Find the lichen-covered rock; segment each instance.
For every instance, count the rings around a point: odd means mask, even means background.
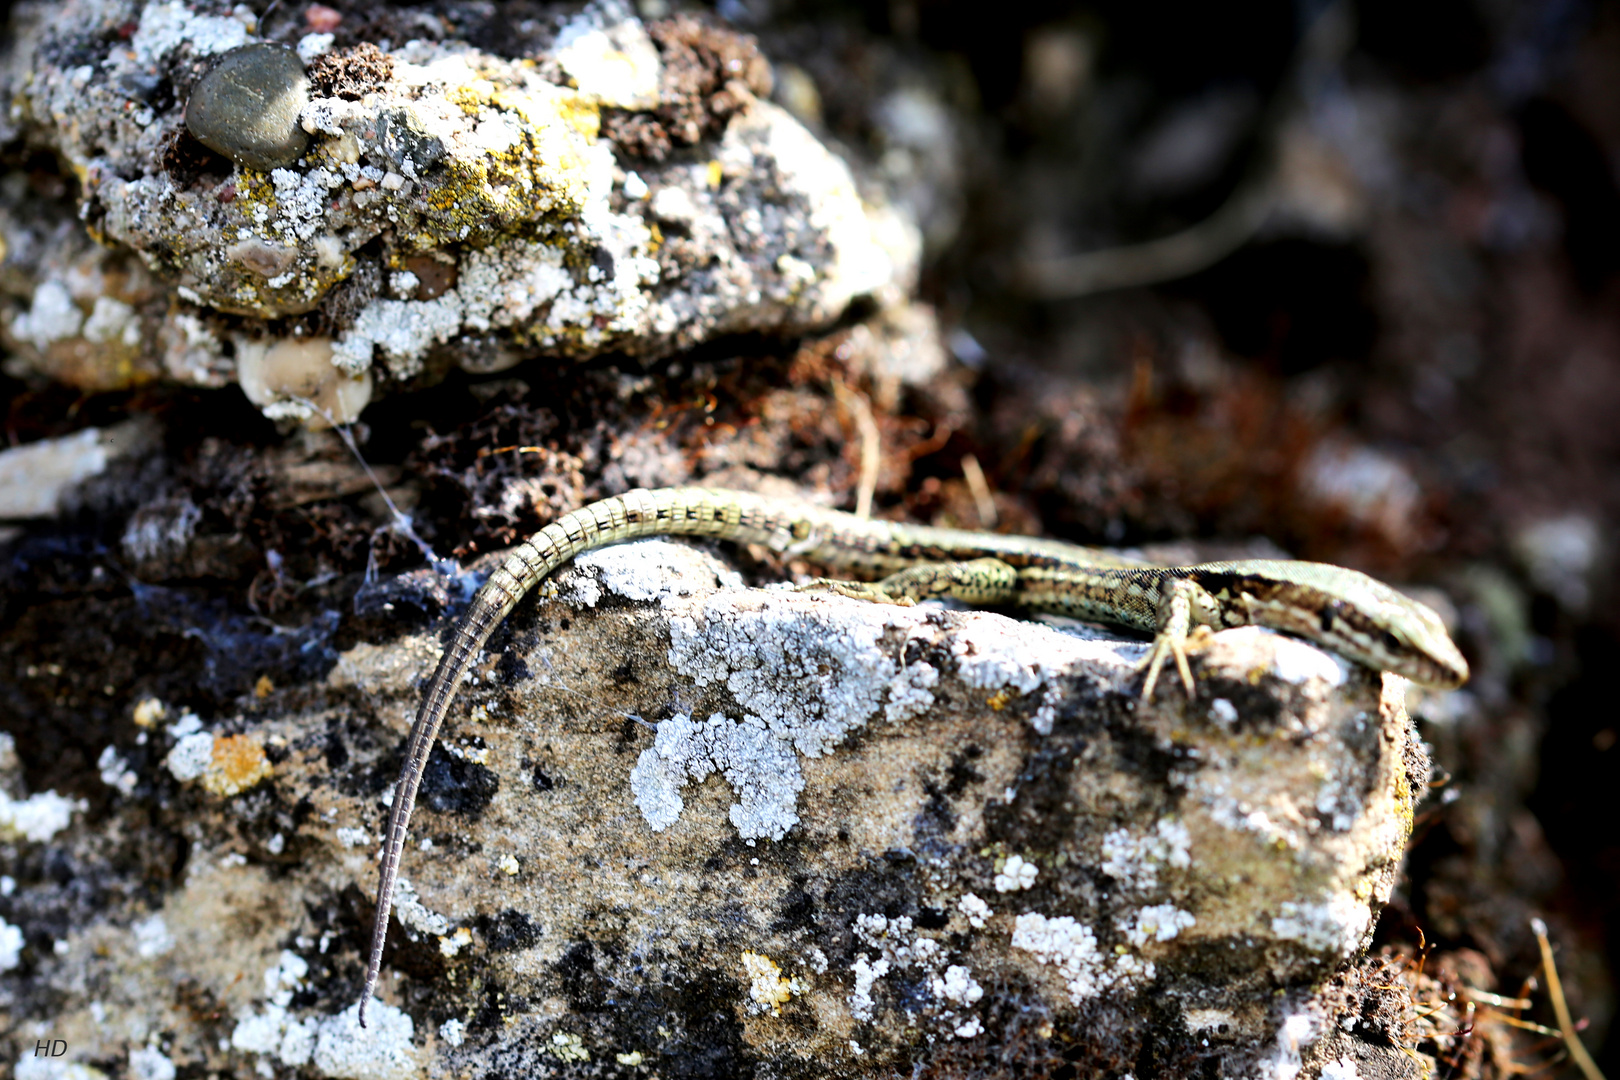
[[[308,147],[279,168],[257,152],[214,156],[186,129],[185,108],[219,97],[209,80],[243,55],[294,56],[279,44],[239,50],[256,29],[245,7],[214,15],[168,0],[132,7],[116,0],[76,0],[64,5],[19,5],[0,80],[12,105],[4,130],[57,153],[79,182],[79,216],[99,240],[134,255],[159,285],[164,309],[114,328],[139,361],[131,368],[212,382],[239,342],[286,335],[290,317],[304,330],[334,339],[333,362],[354,377],[379,362],[394,379],[414,378],[434,356],[487,372],[536,354],[584,358],[610,351],[654,357],[735,332],[790,333],[828,324],[858,295],[901,295],[915,267],[916,231],[891,212],[865,205],[846,166],[781,109],[762,99],[769,71],[746,38],[683,17],[684,36],[650,32],[617,0],[558,10],[551,53],[507,59],[452,39],[364,42],[330,53],[331,35],[307,35],[298,53],[319,66],[298,122]],[[84,383],[56,346],[84,332],[101,297],[131,307],[123,295],[44,274],[0,314],[8,341],[39,371]],[[652,154],[640,127],[620,143],[601,137],[603,116],[686,114],[701,118],[666,125],[690,152]],[[667,69],[657,44],[706,34],[729,46],[691,54],[730,67],[707,83]],[[16,211],[23,193],[0,192],[21,249],[66,245]],[[231,152],[242,137],[208,131],[211,144]]]
[[[1311,995],[1365,940],[1394,880],[1428,764],[1402,706],[1403,682],[1361,671],[1299,641],[1251,628],[1214,635],[1195,655],[1199,694],[1137,701],[1143,644],[979,612],[872,605],[824,594],[744,589],[707,554],[657,540],[590,553],[516,611],[468,682],[430,764],[409,846],[373,1029],[354,1026],[378,842],[401,741],[440,635],[349,648],[321,683],[293,689],[254,717],[148,723],[156,754],[191,738],[215,762],[221,737],[264,750],[251,787],[207,786],[204,770],[104,761],[104,779],[121,793],[108,820],[77,822],[53,840],[75,880],[119,901],[78,909],[38,857],[23,857],[9,915],[27,938],[4,989],[12,1022],[66,1040],[76,1061],[114,1067],[157,1046],[173,1066],[236,1076],[286,1069],[310,1076],[669,1074],[816,1076],[961,1075],[992,1062],[1012,1074],[1069,1064],[1084,1074],[1154,1065],[1156,1076],[1293,1075],[1319,1030]],[[188,839],[185,874],[161,894],[119,889],[123,867],[100,858],[96,839],[166,805]]]

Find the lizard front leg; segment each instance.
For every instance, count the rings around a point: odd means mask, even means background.
[[[1166,658],[1173,657],[1189,698],[1193,697],[1196,691],[1187,656],[1187,641],[1196,615],[1200,626],[1207,625],[1209,612],[1216,607],[1214,599],[1199,585],[1183,578],[1168,577],[1162,584],[1158,614],[1159,626],[1146,666],[1147,672],[1141,696],[1143,701],[1150,701]]]

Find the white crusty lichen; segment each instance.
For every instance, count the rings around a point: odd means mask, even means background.
[[[992,910],[982,899],[972,892],[966,892],[958,899],[958,908],[974,929],[982,929],[993,914]]]
[[[1146,906],[1119,920],[1120,931],[1131,944],[1140,949],[1152,942],[1166,942],[1174,939],[1181,931],[1196,925],[1196,919],[1191,913],[1178,909],[1172,903]]]
[[[320,1075],[348,1080],[403,1080],[420,1074],[420,1058],[412,1043],[415,1027],[409,1014],[375,999],[370,1004],[367,1027],[358,1024],[358,1004],[333,1015],[296,1017],[291,1010],[295,992],[303,987],[309,972],[309,963],[292,951],[283,951],[263,976],[265,1002],[262,1008],[241,1013],[228,1043],[233,1049],[259,1055],[260,1072],[273,1071],[272,1061],[294,1070],[311,1064]]]
[[[174,1062],[156,1046],[149,1046],[133,1048],[129,1054],[129,1075],[132,1080],[175,1080],[178,1070]]]
[[[930,982],[930,988],[937,998],[963,1006],[969,1006],[978,1002],[984,995],[983,987],[972,977],[970,969],[961,965],[949,965],[942,975],[934,977]]]
[[[0,972],[13,970],[21,964],[21,952],[27,943],[20,927],[10,924],[0,917]]]
[[[1038,868],[1035,864],[1028,862],[1019,855],[1015,854],[1008,857],[996,874],[992,884],[997,891],[1002,893],[1025,890],[1033,886],[1038,874]]]
[[[581,606],[594,607],[606,591],[636,602],[665,601],[712,587],[716,582],[725,587],[742,586],[742,576],[734,571],[721,569],[717,563],[685,544],[659,539],[649,539],[589,551],[576,557],[566,578],[559,586],[570,601]]]
[[[870,1021],[876,1009],[876,1003],[872,995],[877,980],[888,974],[891,966],[889,961],[880,958],[870,962],[865,955],[859,955],[852,964],[850,969],[854,977],[854,984],[848,1000],[852,1016],[858,1021]]]
[[[246,43],[249,29],[254,25],[255,17],[245,5],[223,16],[200,14],[179,0],[161,0],[146,4],[129,42],[133,61],[144,66],[159,61],[183,45],[197,56],[208,56],[224,52]]]
[[[1099,869],[1127,889],[1135,891],[1148,891],[1158,886],[1158,873],[1161,868],[1186,869],[1191,863],[1191,836],[1185,825],[1173,818],[1161,818],[1152,831],[1139,836],[1128,829],[1112,830],[1102,840],[1102,860]]]
[[[1278,905],[1278,913],[1270,921],[1271,930],[1278,938],[1295,942],[1312,951],[1338,956],[1347,956],[1357,949],[1371,927],[1372,910],[1368,904],[1344,893],[1336,893],[1316,902],[1284,901]]]
[[[302,1066],[310,1061],[318,1035],[318,1023],[295,1018],[288,1011],[296,990],[303,987],[309,964],[295,953],[284,950],[262,976],[266,1002],[263,1009],[245,1012],[240,1015],[231,1035],[230,1044],[234,1049],[269,1056],[290,1067]]]
[[[682,714],[660,723],[654,747],[643,752],[630,778],[637,802],[650,825],[660,830],[674,823],[683,807],[678,790],[687,780],[700,781],[712,771],[721,771],[739,796],[730,817],[744,839],[780,839],[798,819],[793,807],[804,784],[797,757],[824,755],[877,712],[903,667],[882,642],[886,633],[897,626],[898,609],[848,602],[842,619],[813,604],[771,601],[741,612],[720,598],[710,597],[696,614],[671,614],[671,666],[701,686],[724,685],[744,714],[738,722],[717,713],[700,722]]]
[[[854,982],[847,1000],[854,1019],[870,1022],[879,1008],[874,995],[880,980],[892,972],[907,971],[917,972],[934,999],[923,1010],[958,1038],[969,1038],[983,1031],[977,1017],[963,1014],[985,996],[983,988],[966,965],[949,963],[951,956],[948,947],[937,940],[918,933],[910,916],[890,918],[880,914],[860,914],[853,925],[854,936],[866,949],[858,951],[850,967]]]
[[[1031,952],[1040,963],[1056,966],[1066,982],[1072,1002],[1076,1004],[1100,994],[1108,985],[1106,957],[1098,947],[1094,933],[1089,927],[1068,916],[1049,919],[1037,913],[1027,912],[1016,917],[1011,947]]]
[[[784,978],[781,967],[767,955],[744,949],[740,957],[744,975],[749,982],[750,1012],[767,1011],[776,1016],[781,1016],[781,1006],[789,1002],[794,994],[799,991],[796,981]]]
[[[395,916],[408,931],[414,931],[436,937],[449,934],[451,927],[450,921],[444,916],[428,909],[422,902],[413,884],[407,878],[401,877],[396,880],[393,901]]]
[[[829,595],[781,592],[739,607],[736,592],[720,592],[682,603],[674,586],[658,585],[658,594],[669,613],[671,666],[701,687],[724,687],[741,713],[737,719],[717,712],[702,721],[682,712],[661,723],[653,747],[643,751],[631,775],[632,791],[647,823],[659,831],[675,824],[684,806],[679,789],[720,771],[738,794],[729,816],[744,839],[781,839],[799,819],[794,806],[805,782],[797,758],[828,754],[855,730],[881,715],[891,721],[909,720],[931,708],[940,672],[921,658],[906,664],[907,640],[939,647],[972,672],[972,688],[995,693],[1039,688],[1046,678],[1085,660],[1126,664],[1117,650],[1135,646],[1076,639],[1051,629],[986,614],[947,629],[923,609],[874,604]],[[1020,626],[1031,660],[1007,663],[1009,627]],[[646,560],[647,556],[621,554],[641,545],[625,545],[620,554],[588,563],[592,570],[620,559]],[[595,594],[575,586],[577,600],[592,602]]]
[[[1050,918],[1035,912],[1026,912],[1017,916],[1010,946],[1031,953],[1039,963],[1055,967],[1066,984],[1071,1002],[1076,1005],[1109,991],[1134,989],[1152,980],[1156,973],[1155,965],[1128,950],[1118,949],[1111,955],[1101,949],[1091,928],[1069,916]]]
[[[562,26],[551,50],[560,67],[569,75],[580,94],[606,106],[628,109],[648,109],[658,105],[662,63],[655,44],[622,0],[595,0]]]
[[[192,732],[181,736],[165,759],[165,764],[175,779],[184,782],[197,779],[205,774],[212,763],[215,739],[210,732]]]
[[[685,804],[678,791],[688,782],[700,783],[712,772],[720,771],[739,798],[730,809],[729,818],[741,837],[750,841],[760,838],[780,840],[799,819],[793,809],[804,782],[793,747],[770,731],[757,717],[735,723],[717,712],[702,722],[680,713],[660,723],[653,748],[643,751],[629,778],[636,802],[649,826],[659,832],[675,824]]]
[[[27,342],[42,350],[57,341],[71,338],[79,334],[85,320],[84,314],[75,302],[66,285],[58,280],[50,279],[38,283],[35,287],[30,308],[14,317],[11,326],[11,334],[19,340]]]
[[[19,839],[40,843],[47,841],[70,825],[73,812],[84,810],[87,805],[84,800],[77,800],[62,796],[53,791],[44,791],[19,800],[0,792],[0,838],[12,840]]]
[[[176,940],[161,913],[155,913],[145,919],[138,921],[131,926],[131,932],[138,956],[148,959],[164,955],[175,948]]]

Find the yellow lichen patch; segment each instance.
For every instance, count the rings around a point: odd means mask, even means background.
[[[588,185],[582,162],[574,148],[555,146],[556,140],[539,140],[532,136],[510,150],[448,159],[445,179],[426,192],[424,201],[428,214],[404,240],[407,251],[428,251],[456,242],[471,247],[484,247],[507,235],[531,235],[547,223],[574,219],[584,206]]]
[[[1018,695],[1010,689],[1004,688],[992,694],[987,703],[993,711],[1001,711]]]
[[[558,118],[586,139],[593,141],[600,135],[601,115],[600,108],[597,104],[578,97],[571,96],[558,102]]]
[[[581,1037],[573,1033],[557,1032],[551,1037],[549,1050],[553,1055],[563,1062],[583,1062],[591,1059]]]
[[[749,993],[752,1000],[758,1005],[769,1009],[775,1017],[781,1015],[781,1006],[792,999],[792,987],[789,981],[783,977],[781,969],[775,962],[765,955],[746,950],[741,953],[741,960],[745,975],[749,980]]]
[[[462,949],[470,946],[472,939],[470,930],[464,926],[455,930],[453,934],[438,936],[440,954],[448,958],[456,956]]]
[[[133,712],[133,720],[136,725],[143,728],[152,728],[164,720],[167,714],[166,705],[158,698],[146,698],[137,703]]]
[[[496,88],[493,83],[486,79],[479,78],[449,89],[445,97],[469,116],[478,116],[484,107],[494,103]]]
[[[215,737],[210,762],[202,777],[202,785],[210,793],[224,797],[234,796],[248,790],[271,775],[272,769],[261,744],[250,735],[240,735]]]
[[[277,202],[273,185],[268,174],[245,166],[238,166],[235,182],[236,192],[235,199],[248,214],[252,218],[251,208],[255,206],[264,206],[267,210],[274,207]]]

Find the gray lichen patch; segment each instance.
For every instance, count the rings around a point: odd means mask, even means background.
[[[128,23],[128,8],[111,0],[73,0],[52,20],[23,20],[0,64],[0,82],[15,105],[7,130],[54,150],[79,181],[80,215],[100,240],[135,254],[164,296],[169,315],[136,324],[129,346],[148,371],[212,382],[230,368],[226,314],[261,319],[301,317],[334,341],[334,362],[355,377],[376,363],[397,379],[415,378],[435,352],[479,370],[494,370],[531,354],[588,357],[611,351],[653,357],[736,332],[796,333],[830,323],[859,295],[896,299],[910,283],[917,257],[916,231],[892,211],[865,204],[847,167],[785,112],[752,96],[745,81],[726,82],[725,121],[679,160],[637,161],[601,135],[602,110],[656,109],[667,92],[659,50],[643,25],[620,3],[598,2],[558,24],[556,55],[512,62],[453,39],[374,43],[363,86],[324,77],[288,135],[281,124],[304,82],[297,55],[282,46],[247,40],[252,17],[202,15],[173,2],[144,3],[128,44],[95,28]],[[36,344],[24,354],[54,375],[73,371],[42,353],[70,333],[53,293],[12,299],[11,337]],[[208,161],[196,138],[230,157]],[[86,319],[99,296],[74,303]]]
[[[308,136],[300,126],[300,114],[309,101],[309,81],[297,52],[284,46],[261,42],[242,46],[222,56],[197,84],[185,106],[185,126],[200,142],[247,168],[265,171],[294,164],[308,146]]]

